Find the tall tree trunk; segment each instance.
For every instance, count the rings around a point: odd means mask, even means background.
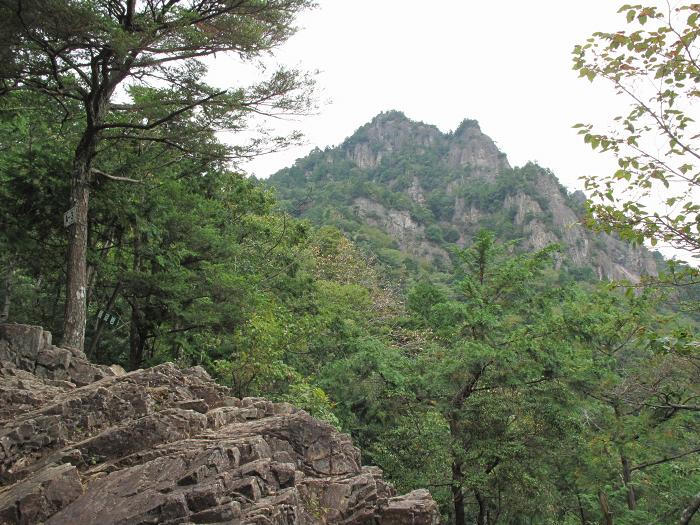
[[[34,307],[35,311],[39,311],[41,306],[41,290],[43,285],[44,277],[43,273],[41,273],[36,280],[35,285],[34,283],[34,288],[36,292],[34,303]]]
[[[625,453],[624,439],[624,435],[618,435],[615,440],[617,444],[618,452],[622,469],[622,474],[623,482],[626,492],[627,505],[629,510],[634,510],[636,507],[636,497],[633,485],[632,484],[632,474],[628,459]],[[618,428],[623,428],[623,416],[620,410],[618,402],[613,405],[615,417],[618,423]]]
[[[632,484],[631,476],[632,477],[629,461],[625,454],[621,452],[620,457],[621,462],[622,466],[623,476],[623,482],[625,486],[627,493],[627,504],[629,510],[635,510],[636,506],[636,496],[634,488]]]
[[[463,406],[466,399],[470,397],[472,391],[480,376],[479,375],[463,385],[453,397],[451,401],[451,408],[447,416],[451,438],[456,443],[462,442],[459,424],[459,411]],[[452,466],[452,488],[453,504],[455,515],[455,525],[465,525],[462,463],[456,459],[453,459]]]
[[[474,490],[475,498],[477,502],[479,511],[478,512],[476,523],[478,525],[487,525],[487,509],[485,500],[481,494],[478,490]]]
[[[143,350],[145,343],[145,338],[143,332],[143,314],[138,302],[139,298],[135,296],[130,302],[131,308],[130,337],[130,349],[129,364],[131,371],[139,368],[143,359]],[[141,258],[141,234],[138,228],[138,224],[134,224],[133,257],[132,269],[135,275],[141,270],[142,263]]]
[[[132,309],[130,329],[130,351],[129,362],[130,370],[135,370],[140,368],[143,358],[143,353],[146,342],[142,328],[142,313],[136,301],[132,305]]]
[[[99,362],[99,357],[97,353],[98,344],[105,325],[103,318],[102,316],[98,320],[96,329],[94,334],[87,354],[95,361]],[[119,281],[104,308],[104,312],[110,312],[122,287],[122,281]]]
[[[601,490],[599,490],[598,495],[599,502],[603,518],[602,525],[614,525],[612,512],[611,512],[606,494]]]
[[[584,508],[580,496],[577,492],[576,497],[578,505],[579,515],[581,521],[581,525],[587,525],[587,520],[585,514]]]
[[[74,164],[74,172],[71,185],[70,208],[75,208],[75,222],[68,227],[69,235],[68,250],[66,298],[64,314],[62,346],[83,350],[86,325],[86,305],[87,283],[86,261],[87,257],[89,193],[90,172],[97,142],[97,132],[89,127],[85,132],[76,150]]]
[[[8,259],[3,274],[3,297],[2,306],[0,309],[0,322],[6,322],[9,318],[13,289],[15,268],[12,259]]]
[[[461,463],[454,461],[452,464],[452,493],[455,518],[455,525],[465,525],[464,498],[462,486],[462,467]]]

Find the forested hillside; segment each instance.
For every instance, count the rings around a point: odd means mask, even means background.
[[[528,244],[513,214],[502,213],[500,221],[511,220],[511,238],[491,233],[477,222],[449,242],[406,236],[395,240],[376,223],[334,221],[333,211],[326,212],[330,225],[317,227],[276,211],[275,199],[264,186],[213,163],[204,172],[198,162],[168,162],[168,149],[113,148],[102,156],[102,166],[130,164],[136,173],[148,173],[150,163],[158,162],[158,178],[136,183],[113,180],[96,181],[90,222],[87,354],[100,363],[121,363],[128,369],[172,360],[184,366],[203,365],[237,396],[260,395],[292,402],[355,436],[367,462],[380,465],[401,491],[427,486],[441,505],[446,521],[514,524],[524,518],[543,523],[595,522],[604,502],[622,521],[674,523],[679,510],[698,489],[697,377],[693,323],[668,312],[667,295],[652,289],[628,294],[594,285],[599,276],[576,272],[565,243],[535,247]],[[3,302],[8,321],[41,324],[60,333],[65,276],[61,264],[65,246],[62,223],[50,219],[61,215],[62,173],[70,164],[70,134],[59,135],[54,114],[43,109],[12,111],[32,98],[5,97],[2,174],[4,283]],[[445,259],[438,267],[414,250],[426,245]],[[354,243],[333,225],[360,227]],[[532,166],[533,173],[552,181],[551,175]],[[643,251],[629,247],[628,252],[647,257]],[[387,254],[405,262],[393,266]],[[380,237],[388,246],[371,244]]]
[[[464,121],[455,132],[443,134],[436,127],[411,121],[398,111],[380,114],[336,148],[314,152],[269,179],[284,210],[317,224],[331,224],[342,230],[371,259],[392,288],[405,291],[405,307],[390,335],[390,349],[355,356],[350,386],[328,385],[332,399],[353,400],[342,419],[354,422],[356,434],[376,462],[388,469],[402,486],[428,485],[460,524],[462,509],[478,523],[519,523],[524,515],[538,523],[592,523],[601,506],[626,501],[625,523],[663,522],[661,502],[643,487],[659,489],[668,473],[657,461],[641,459],[655,447],[666,448],[676,436],[678,447],[697,447],[696,416],[671,410],[662,414],[653,398],[681,385],[661,370],[676,366],[691,371],[658,346],[679,344],[695,330],[692,322],[682,323],[681,295],[664,296],[652,291],[622,293],[604,286],[612,278],[637,283],[667,267],[663,258],[612,234],[585,230],[585,195],[568,193],[551,172],[532,163],[515,169],[474,121]],[[367,362],[382,366],[380,395],[357,388],[372,371]],[[599,486],[607,475],[611,495],[604,489],[579,494],[581,486]],[[697,457],[684,466],[698,473]],[[689,397],[696,389],[692,379],[685,387]],[[337,378],[345,384],[347,371]],[[642,453],[635,461],[627,455]]]
[[[415,275],[418,266],[429,272],[450,269],[450,251],[468,244],[476,232],[485,228],[494,231],[501,241],[519,240],[521,250],[537,250],[553,243],[560,243],[564,249],[556,265],[576,280],[626,279],[637,281],[644,275],[657,274],[655,259],[643,248],[636,248],[607,233],[595,234],[582,227],[585,197],[582,192],[570,194],[547,169],[531,163],[519,168],[512,168],[492,140],[481,132],[477,121],[466,120],[452,133],[442,133],[434,126],[409,120],[402,112],[390,111],[381,114],[359,129],[338,147],[315,152],[271,177],[270,182],[287,212],[309,219],[316,224],[333,224],[349,235],[354,242],[367,248],[398,276]]]
[[[588,194],[568,192],[550,171],[533,163],[515,168],[472,119],[448,134],[393,110],[377,116],[337,147],[315,151],[263,182],[245,175],[240,161],[296,142],[298,135],[258,134],[256,117],[306,114],[313,108],[312,81],[303,72],[282,68],[271,73],[259,60],[293,35],[296,15],[312,5],[305,0],[102,1],[0,0],[0,322],[40,325],[61,342],[48,354],[134,370],[171,361],[182,367],[202,366],[235,397],[259,396],[291,403],[352,436],[368,464],[378,465],[401,492],[427,487],[439,505],[444,524],[460,525],[689,524],[700,515],[700,379],[697,270],[649,252],[643,243],[665,242],[697,254],[700,219],[693,186],[699,184],[697,137],[681,109],[652,113],[653,103],[641,103],[620,123],[622,136],[602,135],[579,125],[584,141],[618,157],[619,171],[586,179]],[[673,33],[660,12],[629,6],[623,9],[637,36],[600,34],[575,52],[575,66],[585,78],[607,77],[618,89],[627,76],[645,73],[665,82],[652,101],[700,96],[683,82],[700,82],[697,62],[681,57],[700,33],[700,6],[683,8],[685,35],[668,50],[659,34]],[[207,56],[229,52],[259,74],[253,85],[218,89],[206,83]],[[657,191],[658,186],[672,192],[663,211],[650,211],[635,195]],[[670,161],[644,152],[641,134],[668,139]],[[314,524],[326,522],[327,509],[313,500]],[[0,442],[28,448],[19,429]],[[74,442],[83,441],[88,421],[74,424]],[[651,35],[640,28],[652,19],[664,30]],[[36,360],[12,367],[42,372]],[[309,445],[301,457],[323,454]],[[198,405],[194,392],[181,400]]]

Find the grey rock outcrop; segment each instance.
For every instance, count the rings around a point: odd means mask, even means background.
[[[407,210],[387,208],[380,203],[364,197],[359,197],[353,201],[353,208],[357,217],[372,226],[376,226],[382,229],[395,240],[398,248],[414,256],[433,260],[440,259],[449,262],[449,254],[442,248],[425,240],[424,233],[424,226],[416,222]]]
[[[408,147],[422,149],[432,148],[444,141],[441,133],[436,126],[411,121],[400,111],[388,111],[378,116],[370,123],[358,130],[364,135],[363,139],[347,144],[347,158],[351,160],[362,169],[371,169],[379,165],[383,157],[403,150]]]
[[[565,269],[579,278],[640,281],[643,276],[658,274],[654,256],[643,247],[634,246],[613,235],[592,232],[583,226],[585,195],[580,191],[569,194],[550,171],[531,163],[518,168],[511,168],[506,156],[474,120],[464,120],[453,132],[443,133],[437,127],[410,119],[399,111],[388,111],[378,115],[338,146],[297,161],[295,166],[274,175],[268,181],[283,199],[289,198],[289,211],[322,225],[329,219],[360,245],[387,249],[387,240],[377,241],[384,234],[396,243],[389,248],[403,252],[411,262],[407,267],[427,264],[439,270],[451,268],[453,244],[463,247],[470,244],[476,232],[484,228],[492,230],[500,240],[517,240],[522,251],[537,250],[551,244],[559,244],[562,252],[556,256],[556,267]],[[394,254],[379,253],[379,259],[391,266],[397,266],[402,259]],[[363,226],[378,234],[368,239]]]
[[[181,370],[170,363],[128,373],[89,363],[82,354],[51,346],[50,335],[39,327],[7,324],[0,326],[0,524],[26,524],[69,525],[226,523],[243,525],[396,524],[435,525],[439,522],[436,504],[425,490],[398,497],[377,468],[361,466],[360,455],[348,436],[286,403],[278,404],[259,398],[231,398],[227,389],[213,382],[202,368]]]
[[[454,132],[449,143],[447,159],[447,165],[453,168],[458,168],[468,166],[472,169],[472,176],[492,180],[501,172],[510,167],[506,157],[489,137],[482,133],[478,124],[474,121],[465,120]]]

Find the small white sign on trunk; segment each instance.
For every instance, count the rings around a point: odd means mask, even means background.
[[[70,226],[76,222],[77,214],[77,208],[74,206],[66,212],[65,212],[63,217],[64,227],[67,227],[66,228]]]
[[[118,315],[100,309],[97,315],[98,320],[102,320],[106,324],[113,326],[119,324],[121,320]]]

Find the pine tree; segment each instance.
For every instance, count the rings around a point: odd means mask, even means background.
[[[66,296],[62,345],[83,349],[86,320],[88,217],[90,194],[96,178],[134,182],[130,173],[109,173],[99,167],[101,146],[123,142],[142,143],[159,142],[189,155],[198,155],[197,136],[182,136],[180,122],[192,121],[206,131],[213,129],[237,131],[245,128],[247,115],[305,111],[309,106],[310,81],[298,71],[281,69],[249,88],[217,89],[204,81],[207,68],[202,59],[217,53],[234,55],[239,61],[249,61],[273,50],[292,35],[295,16],[310,5],[309,0],[169,0],[71,0],[0,0],[0,94],[18,90],[34,91],[61,104],[69,116],[76,106],[83,124],[75,144],[70,179],[70,217]],[[245,146],[218,151],[219,160],[252,155],[265,146],[260,138]],[[273,142],[273,147],[284,144],[284,138]]]

